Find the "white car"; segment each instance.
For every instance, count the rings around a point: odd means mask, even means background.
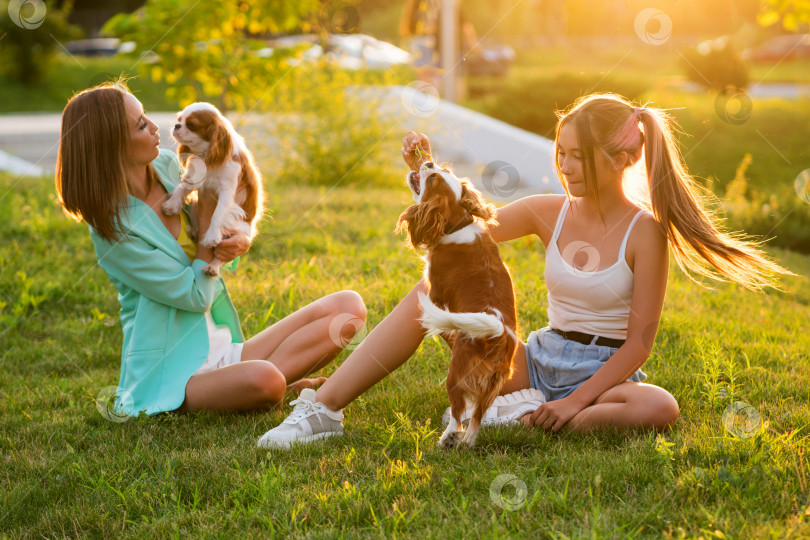
[[[363,68],[384,69],[397,65],[408,65],[411,61],[410,53],[391,44],[363,34],[330,34],[327,39],[326,52],[319,41],[318,36],[314,35],[289,36],[271,41],[272,46],[256,51],[257,56],[266,57],[272,56],[277,48],[289,48],[304,44],[309,46],[300,58],[288,60],[292,64],[302,61],[314,61],[323,57],[341,67],[354,70]]]

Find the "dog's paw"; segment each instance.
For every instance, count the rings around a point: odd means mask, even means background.
[[[463,431],[458,431],[446,429],[440,438],[438,444],[445,448],[452,449],[458,447],[462,440],[464,433]]]
[[[218,228],[214,229],[209,228],[209,229],[203,237],[201,242],[204,246],[212,248],[219,244],[222,240],[222,233]]]
[[[210,277],[219,277],[220,275],[218,268],[214,266],[211,265],[207,265],[202,268],[203,273]]]
[[[180,205],[176,204],[171,198],[161,205],[161,210],[163,214],[167,216],[171,216],[179,214],[182,203],[180,200]]]

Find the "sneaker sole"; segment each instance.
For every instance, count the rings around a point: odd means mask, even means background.
[[[333,431],[331,432],[325,432],[293,440],[277,440],[269,439],[262,443],[261,438],[257,444],[259,448],[271,449],[276,448],[288,449],[294,445],[316,442],[327,438],[344,435],[343,431]]]

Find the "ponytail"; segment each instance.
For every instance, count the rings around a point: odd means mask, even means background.
[[[671,121],[666,113],[657,109],[642,108],[639,116],[643,126],[644,152],[652,210],[657,221],[662,224],[678,265],[686,274],[690,271],[702,276],[725,281],[731,280],[753,290],[779,286],[775,275],[788,272],[769,258],[758,248],[758,244],[742,233],[733,233],[722,230],[719,219],[711,214],[706,207],[705,199],[708,194],[687,172],[670,127]]]

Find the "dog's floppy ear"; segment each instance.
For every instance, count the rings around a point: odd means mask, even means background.
[[[485,202],[478,191],[467,182],[462,182],[462,193],[460,201],[460,205],[472,215],[481,218],[488,222],[495,219],[497,210],[495,206]]]
[[[395,232],[400,233],[404,228],[408,233],[411,246],[415,249],[429,249],[436,245],[445,233],[448,221],[448,206],[446,197],[437,195],[419,204],[413,205],[400,215]]]
[[[216,121],[212,123],[209,133],[209,146],[206,152],[205,159],[206,166],[211,167],[215,167],[224,162],[232,153],[233,144],[230,133],[222,121]]]

